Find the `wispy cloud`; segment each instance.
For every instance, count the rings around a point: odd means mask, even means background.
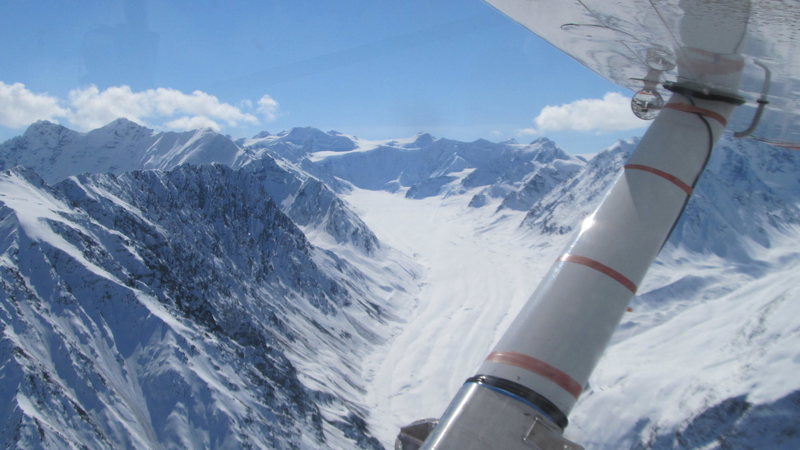
[[[604,95],[602,99],[581,99],[570,103],[553,106],[544,106],[533,121],[536,127],[519,130],[519,134],[539,134],[549,131],[573,131],[598,133],[638,129],[647,126],[649,123],[635,117],[630,108],[630,98],[616,92],[609,92]]]
[[[70,91],[66,99],[61,99],[45,94],[34,93],[20,83],[10,85],[0,82],[0,125],[12,128],[19,128],[41,119],[65,121],[79,130],[87,130],[99,127],[119,117],[124,117],[136,122],[150,126],[180,130],[208,127],[217,130],[227,127],[260,124],[259,115],[268,121],[276,120],[279,110],[279,103],[268,95],[262,96],[255,105],[249,100],[241,102],[239,108],[202,91],[187,93],[165,87],[135,92],[128,86],[116,86],[101,90],[94,85]]]
[[[273,121],[277,118],[279,106],[279,103],[270,96],[269,95],[265,95],[260,98],[258,102],[258,106],[257,110],[265,117],[267,121]]]

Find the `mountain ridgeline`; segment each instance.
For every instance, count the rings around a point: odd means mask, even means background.
[[[305,127],[236,141],[207,129],[181,133],[155,131],[121,118],[102,128],[82,134],[49,122],[36,122],[22,135],[0,145],[0,319],[2,326],[0,380],[0,443],[6,447],[177,448],[383,448],[370,429],[370,410],[363,397],[373,375],[362,367],[413,315],[424,274],[418,263],[381,241],[342,197],[356,190],[387,191],[411,200],[464,197],[465,213],[484,212],[499,220],[516,220],[519,234],[540,246],[574,232],[621,171],[637,140],[623,141],[591,158],[569,155],[544,137],[529,143],[449,140],[421,134],[409,139],[374,141]],[[723,138],[656,267],[692,258],[722,259],[740,279],[756,280],[776,274],[776,264],[761,257],[800,226],[800,154],[757,143]],[[747,415],[740,408],[773,411],[733,394],[688,413],[680,431],[646,418],[595,445],[669,448],[703,423],[701,444],[744,436],[742,425],[731,424],[731,414]],[[688,276],[661,282],[637,297],[652,315],[624,323],[618,338],[624,344],[669,319],[676,302],[707,294],[715,279]],[[776,446],[797,441],[788,430],[760,416],[760,426]],[[800,414],[796,398],[789,394],[777,414]],[[786,253],[781,264],[797,259]]]
[[[365,411],[348,401],[338,378],[360,380],[358,360],[368,354],[371,346],[386,338],[386,327],[404,307],[384,300],[388,289],[333,253],[313,247],[299,228],[270,199],[257,172],[218,166],[181,166],[169,172],[137,171],[120,175],[102,174],[73,177],[49,187],[32,170],[16,169],[2,175],[2,316],[5,329],[3,378],[4,443],[23,446],[166,447],[295,447],[351,439],[364,447],[379,447],[363,427]],[[337,379],[304,384],[290,357],[338,366]],[[315,352],[330,355],[320,359]]]
[[[0,284],[0,311],[5,335],[0,345],[4,357],[0,398],[4,426],[0,442],[9,447],[264,448],[350,447],[381,448],[365,426],[366,409],[356,401],[365,381],[359,362],[392,333],[391,323],[399,322],[414,303],[406,290],[415,284],[413,263],[389,261],[372,233],[342,201],[316,179],[287,169],[266,156],[237,170],[222,164],[177,164],[169,170],[127,170],[105,165],[103,150],[113,153],[146,148],[155,134],[121,119],[98,131],[80,135],[53,124],[37,123],[24,135],[4,144],[4,159],[25,158],[24,150],[44,147],[59,155],[72,154],[75,173],[70,173],[51,158],[38,158],[29,167],[17,166],[0,174]],[[199,152],[228,162],[241,150],[226,137],[212,136]],[[309,242],[305,233],[313,231],[359,255],[353,263]],[[80,174],[78,167],[103,168],[111,173]],[[99,134],[109,136],[109,141],[96,141]],[[193,137],[210,135],[199,130]],[[120,135],[145,139],[120,139]]]
[[[333,132],[326,133],[312,128],[298,128],[288,132],[241,141],[251,159],[269,155],[293,162],[340,192],[353,188],[404,192],[405,197],[418,199],[438,196],[469,195],[471,207],[528,212],[520,226],[543,235],[572,233],[583,218],[594,210],[638,143],[636,138],[620,142],[588,159],[582,156],[569,155],[545,137],[524,145],[511,140],[497,144],[484,140],[462,142],[421,134],[409,140],[367,141]],[[786,231],[800,221],[797,199],[800,195],[800,178],[796,176],[800,163],[800,154],[753,141],[745,141],[726,136],[718,144],[683,217],[674,230],[670,244],[683,246],[694,252],[711,252],[719,256],[745,260],[749,258],[748,247],[752,241],[761,247],[770,246],[769,230],[780,229]]]

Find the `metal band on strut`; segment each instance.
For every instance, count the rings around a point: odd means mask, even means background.
[[[545,397],[526,387],[518,383],[495,376],[485,375],[477,375],[466,380],[466,383],[474,383],[488,387],[503,394],[531,404],[531,405],[545,413],[558,426],[563,430],[569,423],[566,415],[556,406]]]

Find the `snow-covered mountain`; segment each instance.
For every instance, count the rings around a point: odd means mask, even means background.
[[[632,139],[627,141],[620,141],[610,148],[600,153],[583,165],[568,178],[558,185],[551,188],[528,208],[523,225],[547,235],[571,233],[584,217],[596,208],[605,193],[619,174],[622,166],[636,147],[638,140]]]
[[[800,384],[792,378],[800,363],[800,325],[789,319],[799,312],[793,302],[800,257],[795,247],[800,221],[800,153],[727,137],[721,141],[682,218],[644,283],[608,354],[574,412],[569,435],[590,448],[624,448],[725,447],[728,442],[745,447],[794,448],[799,444],[795,425],[785,417],[800,417],[797,400]],[[589,159],[562,156],[543,140],[524,146],[513,143],[461,143],[420,135],[413,139],[369,143],[355,138],[345,148],[329,152],[312,141],[287,145],[278,134],[256,144],[280,158],[282,148],[295,151],[290,156],[321,178],[346,187],[341,190],[381,238],[414,254],[429,269],[420,302],[426,306],[389,348],[379,372],[391,380],[372,386],[373,424],[387,445],[400,426],[420,417],[439,416],[458,387],[479,363],[532,290],[536,282],[571,237],[581,220],[597,206],[639,141],[623,141]],[[654,369],[641,371],[642,361],[647,361]],[[670,355],[655,362],[652,355]],[[512,169],[523,165],[524,176]],[[648,398],[639,406],[636,398]]]
[[[796,418],[800,416],[800,382],[795,375],[800,367],[800,307],[797,303],[800,257],[796,244],[800,234],[800,153],[727,137],[721,141],[683,216],[632,303],[634,312],[627,315],[571,417],[568,437],[591,448],[796,448],[800,443]],[[386,444],[398,427],[417,418],[440,415],[456,390],[480,363],[550,264],[558,256],[581,222],[597,206],[634,148],[637,140],[621,142],[584,163],[576,162],[575,174],[552,186],[525,212],[469,207],[480,187],[456,196],[383,206],[368,191],[356,190],[346,198],[360,210],[385,209],[363,216],[379,237],[402,231],[379,216],[411,217],[415,210],[427,211],[434,217],[405,219],[402,226],[413,231],[394,236],[393,246],[416,249],[429,269],[429,286],[419,295],[429,304],[420,314],[422,321],[410,323],[391,349],[385,367],[394,367],[394,380],[374,388],[376,408],[389,424],[374,423]],[[432,228],[440,244],[413,233]],[[445,340],[432,351],[419,351],[427,343]],[[456,264],[461,274],[446,270],[446,264]],[[409,359],[409,348],[422,354]],[[424,223],[416,228],[407,222]]]
[[[265,188],[270,196],[296,224],[311,229],[314,235],[338,243],[349,243],[368,253],[373,252],[379,244],[370,231],[328,187],[287,161],[277,162],[266,154],[253,158],[228,137],[207,129],[179,133],[173,132],[157,132],[122,118],[87,133],[80,133],[47,121],[39,121],[30,126],[23,135],[0,144],[0,169],[9,169],[19,165],[32,169],[47,182],[54,183],[71,176],[86,173],[122,173],[134,170],[158,169],[169,170],[184,164],[201,164],[220,163],[235,168],[254,163],[260,166],[259,170],[265,177]]]
[[[305,173],[290,163],[274,159],[266,154],[256,160],[248,161],[244,168],[260,175],[267,193],[293,221],[297,225],[302,227],[315,244],[326,246],[340,244],[347,244],[366,254],[374,254],[380,247],[380,243],[372,232],[341,198],[319,180]]]
[[[797,419],[800,415],[800,383],[792,375],[800,366],[800,322],[787,317],[797,317],[800,256],[796,245],[800,232],[800,153],[726,136],[721,140],[682,217],[633,303],[635,312],[627,316],[572,415],[568,435],[590,448],[796,448],[799,444]],[[551,192],[527,213],[523,225],[540,234],[572,232],[581,219],[595,207],[635,145],[624,141],[591,159],[574,180]],[[597,419],[614,410],[614,421]]]
[[[495,143],[480,139],[470,143],[438,138],[422,132],[413,138],[381,141],[364,140],[333,131],[326,133],[310,128],[296,128],[288,132],[239,141],[254,159],[265,153],[294,162],[340,191],[346,191],[348,186],[374,190],[404,191],[406,197],[419,199],[440,195],[458,195],[470,191],[474,197],[471,206],[481,207],[495,199],[504,199],[500,207],[524,210],[555,186],[574,175],[586,160],[568,155],[553,142],[543,137],[525,146],[512,141]]]
[[[217,162],[233,166],[242,155],[242,150],[226,137],[207,129],[184,132],[157,132],[122,118],[87,133],[80,133],[47,121],[39,121],[30,126],[24,134],[0,145],[0,169],[9,169],[19,165],[31,168],[49,183],[60,181],[69,176],[84,173],[120,173],[141,169],[159,169],[166,170],[185,163],[202,164]]]
[[[217,448],[380,447],[365,427],[366,411],[358,400],[368,375],[358,363],[393,332],[392,326],[411,306],[409,269],[374,256],[368,261],[347,262],[332,252],[316,248],[267,195],[263,166],[253,165],[237,171],[218,166],[182,166],[169,172],[150,171],[74,177],[50,187],[30,169],[17,169],[1,174],[0,263],[3,366],[0,370],[4,447],[62,447]]]
[[[683,247],[698,254],[710,253],[743,264],[752,259],[752,243],[759,247],[771,248],[771,232],[785,232],[800,223],[800,177],[798,171],[800,156],[795,152],[777,149],[762,143],[738,140],[724,137],[719,144],[670,240],[670,245]],[[563,234],[572,232],[577,224],[597,206],[603,195],[620,173],[621,168],[636,146],[638,139],[619,142],[586,163],[581,170],[534,203],[523,221],[524,225],[544,234]]]
[[[372,141],[307,127],[235,141],[208,131],[161,134],[122,120],[88,133],[77,133],[49,123],[36,123],[24,135],[0,145],[2,166],[28,165],[0,176],[3,351],[0,398],[6,420],[3,442],[37,445],[141,446],[345,448],[391,446],[398,427],[421,417],[439,416],[457,389],[487,354],[586,215],[596,207],[638,141],[624,141],[590,158],[568,155],[544,138],[529,144],[455,141],[422,134],[406,139]],[[662,254],[656,261],[570,419],[569,437],[591,448],[798,448],[800,325],[796,302],[800,263],[800,153],[724,137]]]

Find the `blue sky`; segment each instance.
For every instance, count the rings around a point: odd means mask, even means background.
[[[155,129],[185,129],[206,125],[239,138],[264,130],[276,132],[296,126],[311,126],[369,138],[405,137],[421,131],[448,138],[530,141],[543,134],[574,153],[595,152],[621,138],[642,134],[644,122],[637,122],[626,107],[628,92],[588,70],[480,0],[335,1],[176,1],[4,0],[0,6],[0,140],[19,134],[35,119],[49,119],[82,131],[100,126],[121,114]]]

